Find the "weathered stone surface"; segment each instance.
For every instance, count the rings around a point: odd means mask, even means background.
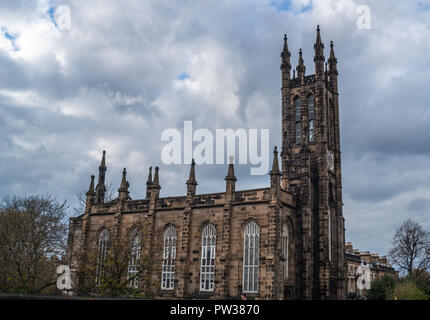
[[[282,176],[276,161],[270,175],[270,187],[253,190],[235,191],[234,169],[230,166],[226,179],[226,192],[200,195],[196,194],[198,168],[193,165],[187,184],[186,196],[161,198],[158,182],[158,167],[153,182],[151,171],[148,178],[146,200],[117,199],[109,203],[90,201],[85,215],[71,219],[70,237],[84,246],[91,245],[85,239],[95,239],[101,228],[128,230],[140,219],[145,220],[146,230],[141,230],[150,240],[151,281],[157,285],[154,289],[141,284],[142,290],[155,290],[153,295],[161,297],[226,298],[239,298],[243,288],[244,229],[249,221],[255,221],[260,229],[259,254],[259,291],[247,295],[256,299],[344,299],[346,295],[346,275],[344,263],[344,223],[342,208],[341,158],[339,132],[339,107],[337,87],[337,67],[332,59],[329,70],[322,70],[324,60],[322,43],[318,44],[318,74],[305,76],[305,65],[298,66],[298,78],[291,78],[290,55],[285,37],[284,50],[282,54],[282,150],[281,154]],[[216,230],[215,284],[213,292],[201,292],[199,287],[202,238],[202,231],[209,222]],[[171,225],[176,227],[177,233],[175,286],[173,290],[161,290],[161,281],[164,231]],[[308,99],[311,95],[315,99],[314,138],[311,142],[309,136]],[[301,143],[296,143],[296,118],[294,101],[301,98]],[[288,254],[285,258],[282,251],[282,229],[285,224],[288,231]],[[328,160],[328,154],[334,156],[332,169]],[[104,180],[104,160],[100,170]],[[288,263],[288,274],[284,275],[285,263]],[[98,190],[104,190],[101,184]]]

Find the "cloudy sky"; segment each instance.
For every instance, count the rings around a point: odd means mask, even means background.
[[[188,165],[165,166],[161,162],[161,132],[169,127],[181,129],[185,120],[193,121],[193,129],[240,128],[270,129],[270,145],[280,145],[280,56],[283,34],[287,32],[293,67],[297,65],[299,47],[303,49],[308,74],[313,73],[313,46],[316,26],[320,24],[327,57],[330,40],[334,40],[339,69],[344,205],[347,239],[360,249],[387,253],[395,229],[410,216],[430,231],[430,1],[354,0],[292,0],[154,1],[146,0],[98,1],[10,0],[0,2],[0,196],[51,193],[76,206],[76,193],[88,188],[90,174],[97,174],[102,149],[107,151],[107,182],[115,188],[119,187],[122,167],[127,168],[132,198],[144,198],[148,166],[159,166],[163,196],[185,194]],[[224,191],[226,165],[197,166],[198,193]],[[269,176],[249,176],[249,166],[236,166],[237,189],[269,186]],[[357,28],[359,5],[368,5],[371,10],[371,29]],[[70,10],[70,23],[62,18]]]

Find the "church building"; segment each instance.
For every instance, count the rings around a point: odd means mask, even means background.
[[[173,197],[160,197],[160,168],[149,169],[145,199],[130,199],[125,168],[116,200],[105,201],[106,153],[102,155],[97,186],[92,175],[90,187],[86,195],[86,209],[82,215],[70,219],[69,252],[97,247],[101,260],[110,249],[109,240],[116,234],[130,234],[130,244],[136,236],[144,236],[149,243],[139,253],[147,255],[150,266],[147,276],[151,281],[133,281],[132,285],[153,297],[165,298],[220,299],[238,299],[244,293],[251,299],[346,299],[345,236],[342,195],[338,79],[337,61],[332,41],[328,60],[324,55],[324,47],[318,25],[314,53],[315,73],[307,76],[301,48],[297,68],[292,70],[290,59],[291,55],[285,35],[281,55],[281,105],[282,147],[279,155],[276,146],[273,151],[273,163],[268,178],[268,188],[236,190],[236,178],[233,162],[226,167],[225,190],[221,193],[197,194],[198,179],[198,168],[193,161],[184,187],[185,195]],[[138,221],[144,221],[145,228],[136,228]]]

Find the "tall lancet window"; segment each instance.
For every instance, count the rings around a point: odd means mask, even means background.
[[[200,280],[200,291],[214,291],[215,260],[216,244],[216,231],[213,225],[208,224],[204,229],[202,235],[201,261]]]
[[[283,267],[284,279],[288,279],[288,245],[289,241],[288,236],[288,229],[287,224],[283,224],[282,232],[281,237],[281,246],[283,262]]]
[[[99,237],[98,246],[98,260],[96,272],[96,285],[100,285],[102,283],[102,279],[104,275],[104,266],[106,261],[108,249],[109,235],[109,231],[105,228],[101,233]]]
[[[139,282],[139,264],[141,256],[141,237],[140,235],[137,231],[133,233],[133,234],[130,251],[130,258],[128,268],[127,278],[129,282],[129,286],[133,288],[138,288]]]
[[[259,272],[259,244],[260,232],[259,227],[254,221],[250,221],[247,225],[244,232],[244,244],[243,267],[243,292],[258,292]]]
[[[296,98],[295,103],[295,128],[296,144],[298,144],[302,143],[301,128],[302,130],[301,119],[301,102],[300,98]]]
[[[331,211],[329,208],[328,213],[328,249],[329,261],[333,260],[332,259],[332,220]]]
[[[308,113],[309,133],[309,142],[310,142],[314,141],[315,125],[315,103],[314,96],[312,95],[310,95],[308,99]]]
[[[163,256],[162,275],[161,288],[163,289],[172,290],[174,287],[175,262],[176,258],[176,252],[177,234],[176,229],[173,225],[167,228],[164,234],[164,249]]]

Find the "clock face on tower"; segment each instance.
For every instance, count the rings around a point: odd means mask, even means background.
[[[327,162],[329,170],[334,170],[334,157],[333,152],[329,151],[327,151]]]

